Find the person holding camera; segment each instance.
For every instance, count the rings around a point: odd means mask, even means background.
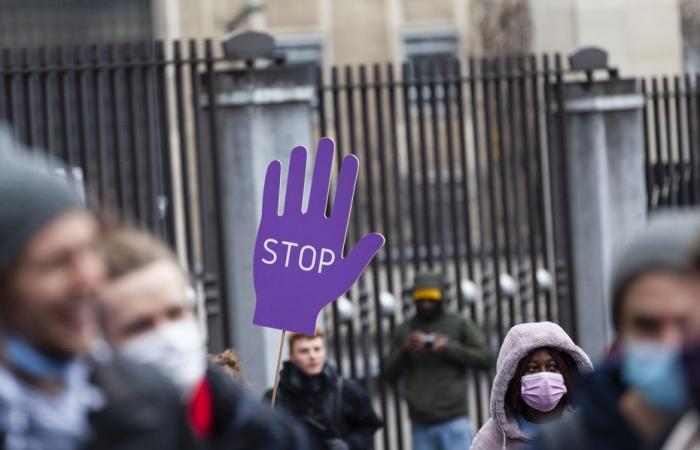
[[[392,341],[391,351],[385,365],[385,379],[392,383],[402,382],[412,424],[412,438],[414,450],[447,450],[468,448],[474,435],[472,425],[467,413],[467,390],[466,369],[471,368],[489,368],[493,358],[476,324],[461,315],[448,311],[444,305],[444,285],[442,273],[422,272],[415,275],[412,297],[415,303],[415,315],[397,328]]]

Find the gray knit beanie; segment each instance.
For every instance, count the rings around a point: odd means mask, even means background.
[[[66,177],[56,173],[57,163],[51,163],[44,157],[33,155],[14,140],[8,128],[0,124],[0,270],[4,270],[17,257],[34,234],[54,218],[62,213],[83,207],[79,196]]]
[[[682,274],[688,273],[691,269],[690,264],[691,253],[696,249],[696,244],[700,243],[700,210],[664,210],[652,214],[644,228],[629,241],[618,259],[614,269],[612,292],[612,318],[615,329],[619,328],[620,315],[622,307],[621,301],[625,290],[634,279],[643,274],[655,271],[666,271]]]

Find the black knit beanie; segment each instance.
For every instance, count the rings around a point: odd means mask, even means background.
[[[72,186],[67,178],[56,172],[57,164],[49,162],[46,158],[33,154],[14,140],[8,128],[0,125],[0,271],[5,269],[20,253],[31,238],[45,225],[60,214],[73,210],[83,208],[81,200],[76,189]]]

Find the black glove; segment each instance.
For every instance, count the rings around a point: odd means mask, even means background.
[[[332,439],[326,440],[326,446],[327,450],[350,450],[350,448],[347,443],[343,440],[339,438],[334,438]]]

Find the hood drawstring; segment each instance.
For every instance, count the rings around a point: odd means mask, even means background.
[[[506,450],[506,434],[504,430],[502,430],[503,438],[503,443],[502,450]]]

